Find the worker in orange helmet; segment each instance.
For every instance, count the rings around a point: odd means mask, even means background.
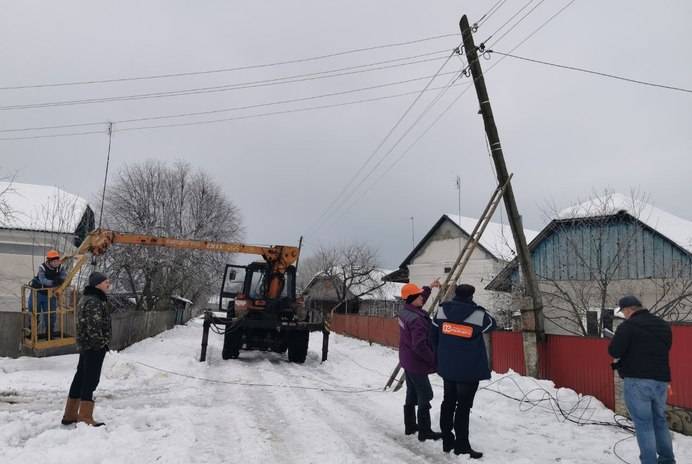
[[[405,434],[409,435],[418,432],[418,440],[423,441],[430,439],[437,440],[441,438],[441,433],[432,431],[431,426],[430,410],[433,391],[428,376],[436,371],[436,359],[430,337],[432,328],[432,322],[428,314],[423,308],[431,292],[431,288],[440,288],[440,281],[436,280],[429,285],[421,288],[412,283],[404,285],[401,290],[401,297],[404,302],[403,308],[399,312],[400,337],[399,352],[400,363],[405,373],[407,391],[404,409]]]
[[[51,249],[46,254],[45,262],[40,265],[36,276],[31,281],[30,285],[35,291],[30,294],[28,304],[30,309],[33,308],[33,294],[36,294],[37,311],[40,315],[39,326],[39,336],[45,336],[46,338],[55,339],[60,337],[60,331],[57,325],[57,299],[53,293],[48,291],[48,289],[53,289],[60,286],[66,278],[67,274],[66,270],[62,266],[62,262],[60,254],[57,250]],[[50,325],[47,323],[50,318]]]

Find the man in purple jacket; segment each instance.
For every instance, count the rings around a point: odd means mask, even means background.
[[[418,440],[423,441],[430,439],[435,440],[441,439],[441,433],[431,431],[431,424],[430,411],[433,392],[428,376],[436,371],[436,358],[430,338],[432,326],[432,322],[427,312],[422,309],[431,292],[431,288],[440,288],[440,281],[435,280],[429,287],[425,285],[422,289],[411,283],[404,285],[401,291],[401,296],[405,303],[399,314],[400,335],[399,352],[400,363],[405,372],[407,390],[404,411],[405,434],[409,435],[418,432]],[[416,414],[416,404],[419,408]]]

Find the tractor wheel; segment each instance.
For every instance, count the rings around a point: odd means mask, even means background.
[[[231,331],[232,330],[227,330],[224,336],[224,342],[222,352],[222,359],[226,360],[229,359],[236,359],[239,357],[240,349],[242,345],[242,332],[238,329]]]
[[[288,334],[288,358],[290,362],[301,364],[305,362],[307,355],[309,339],[309,331],[295,331]]]

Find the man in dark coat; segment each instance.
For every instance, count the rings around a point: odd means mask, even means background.
[[[634,423],[637,441],[640,449],[640,460],[642,464],[675,464],[671,436],[665,416],[668,386],[671,379],[669,361],[669,351],[672,345],[672,332],[668,323],[644,309],[637,297],[627,296],[619,300],[620,311],[626,320],[620,324],[608,348],[609,354],[618,360],[613,364],[624,381],[624,395],[627,408]]]
[[[493,317],[482,307],[473,302],[474,286],[463,284],[456,286],[455,298],[442,304],[433,321],[433,345],[436,349],[438,374],[444,379],[444,398],[441,406],[440,423],[443,441],[443,450],[448,453],[453,449],[455,454],[469,454],[471,458],[480,458],[483,454],[472,449],[469,440],[469,416],[480,380],[490,379],[490,371],[483,334],[495,328],[496,323]]]
[[[435,358],[430,338],[431,330],[431,321],[428,313],[422,309],[431,292],[431,287],[435,288],[441,286],[436,279],[430,286],[424,286],[422,289],[411,283],[404,285],[401,291],[401,296],[405,303],[399,314],[400,335],[399,354],[400,364],[404,370],[406,382],[406,398],[404,408],[405,433],[409,435],[418,432],[418,440],[423,441],[428,439],[437,440],[441,437],[440,433],[432,431],[431,426],[430,410],[433,393],[428,375],[435,372]],[[418,409],[416,414],[416,405]]]
[[[111,308],[107,301],[107,294],[110,289],[110,282],[105,274],[94,272],[89,276],[88,283],[80,299],[77,318],[77,339],[80,349],[80,354],[77,369],[70,387],[62,423],[66,425],[81,422],[97,427],[105,424],[93,420],[94,403],[93,393],[99,383],[102,366],[111,336]]]

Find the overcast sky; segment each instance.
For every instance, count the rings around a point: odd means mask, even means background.
[[[443,212],[457,213],[456,175],[461,176],[462,215],[478,216],[495,186],[474,91],[468,91],[402,159],[404,151],[470,83],[464,79],[447,91],[393,151],[389,150],[439,92],[427,92],[377,153],[373,153],[417,95],[325,109],[202,125],[113,133],[111,172],[144,159],[185,160],[212,175],[242,212],[248,243],[294,243],[304,234],[308,253],[320,245],[362,239],[378,249],[384,266],[396,267],[411,250],[411,215],[417,241]],[[0,87],[182,73],[278,62],[459,32],[457,23],[464,12],[474,23],[497,0],[453,1],[354,0],[344,1],[81,1],[2,1],[0,20]],[[633,187],[648,193],[656,206],[692,220],[692,95],[531,64],[508,58],[487,74],[487,84],[525,227],[541,229],[547,221],[541,209],[548,201],[564,207],[604,187],[627,193]],[[221,109],[320,95],[433,75],[460,38],[448,37],[405,46],[384,48],[294,64],[240,71],[91,85],[0,90],[0,107],[217,86],[309,73],[440,52],[395,63],[425,60],[421,63],[325,79],[186,96],[40,108],[0,110],[0,130],[90,122],[100,122]],[[515,54],[692,89],[692,1],[577,0],[517,50]],[[15,175],[18,182],[53,184],[93,200],[102,186],[107,146],[105,125],[0,134],[0,138],[98,130],[98,134],[0,142],[0,175]],[[427,80],[327,98],[203,116],[115,125],[115,130],[153,124],[203,121],[381,97],[422,90]],[[535,5],[536,9],[492,48],[508,52],[569,0],[535,0],[489,42],[496,40]],[[509,0],[477,30],[475,41],[485,40],[529,1]],[[372,158],[355,180],[344,208],[327,208],[372,154]],[[463,64],[455,56],[441,72],[459,71]],[[442,75],[430,87],[446,85],[452,76]],[[496,55],[482,64],[486,70],[501,58]]]

